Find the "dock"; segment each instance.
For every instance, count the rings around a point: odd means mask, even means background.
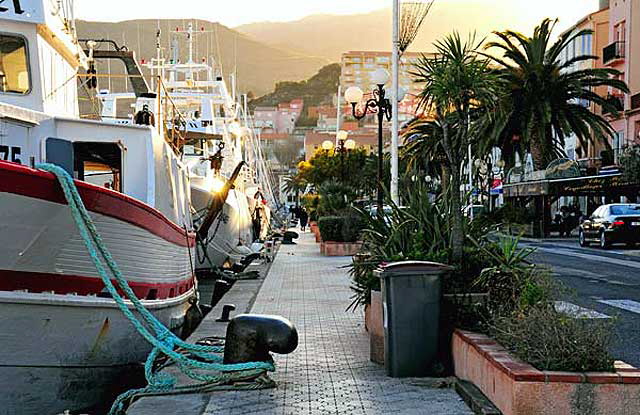
[[[299,335],[299,348],[290,355],[274,355],[277,371],[269,375],[278,383],[277,388],[252,391],[224,391],[202,394],[145,397],[134,403],[128,410],[127,415],[178,414],[184,415],[237,414],[391,414],[469,415],[473,413],[452,388],[443,387],[441,380],[417,379],[393,379],[386,376],[384,368],[369,361],[369,337],[365,330],[363,311],[346,311],[351,295],[347,266],[350,262],[350,257],[325,257],[320,255],[319,248],[310,233],[301,233],[296,245],[282,245],[265,279],[238,282],[207,317],[189,340],[194,341],[207,336],[224,336],[226,324],[214,321],[220,317],[222,304],[235,304],[237,308],[233,315],[244,312],[279,315],[289,319],[296,325]]]

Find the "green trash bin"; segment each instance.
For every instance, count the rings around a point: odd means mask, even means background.
[[[422,377],[427,376],[437,353],[438,344],[441,289],[441,276],[452,269],[449,266],[432,262],[418,261],[406,261],[387,264],[377,269],[375,273],[381,280],[383,304],[385,367],[388,375],[392,377]]]

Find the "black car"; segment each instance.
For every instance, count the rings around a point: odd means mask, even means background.
[[[598,243],[601,248],[606,249],[616,243],[624,243],[629,246],[633,246],[640,241],[640,204],[609,204],[600,207],[587,219],[582,222],[579,227],[579,238],[580,246],[586,247],[593,242]]]

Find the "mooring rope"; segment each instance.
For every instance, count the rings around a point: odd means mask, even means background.
[[[273,362],[256,362],[232,364],[223,364],[224,347],[193,344],[183,341],[174,334],[150,312],[143,305],[128,284],[99,234],[78,192],[73,179],[66,171],[57,165],[42,163],[35,167],[54,174],[61,185],[75,223],[91,258],[106,288],[120,309],[142,337],[154,347],[145,361],[145,375],[148,385],[143,388],[131,390],[120,395],[111,408],[109,415],[122,414],[133,399],[143,396],[211,391],[222,388],[227,390],[232,382],[251,382],[233,388],[259,389],[274,386],[273,382],[266,376],[267,372],[276,370]],[[154,371],[154,361],[163,354],[175,363],[186,376],[201,383],[177,387],[175,377]],[[139,320],[125,302],[125,296],[144,320]],[[103,260],[124,296],[122,296],[114,285],[102,261]],[[201,373],[202,371],[214,371],[218,374]],[[183,349],[187,354],[180,353],[176,348]]]

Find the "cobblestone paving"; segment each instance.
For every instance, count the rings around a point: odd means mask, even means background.
[[[345,258],[327,258],[319,255],[319,248],[308,234],[303,234],[296,245],[283,246],[256,300],[252,313],[280,315],[289,318],[297,327],[300,338],[299,348],[288,356],[275,356],[277,371],[272,375],[279,388],[270,390],[215,393],[210,397],[205,414],[288,414],[302,415],[311,414],[394,414],[465,415],[472,413],[453,390],[424,388],[409,380],[399,380],[386,377],[384,369],[369,361],[368,338],[363,326],[364,319],[361,312],[344,312],[350,301],[349,281],[346,269],[341,268],[350,262]]]

